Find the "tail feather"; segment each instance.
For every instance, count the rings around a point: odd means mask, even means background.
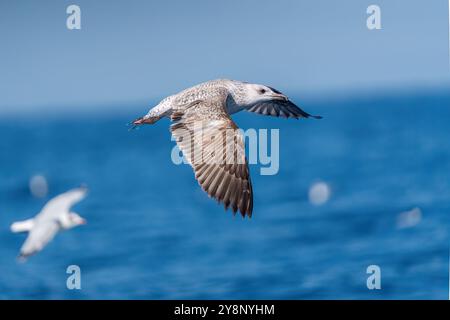
[[[153,116],[151,117],[145,116],[140,118],[139,118],[133,121],[132,124],[132,125],[137,126],[145,124],[152,124],[160,120],[160,117],[158,116]]]
[[[12,232],[16,233],[25,232],[29,232],[33,227],[34,223],[33,219],[29,219],[27,220],[15,222],[12,224],[10,228]]]

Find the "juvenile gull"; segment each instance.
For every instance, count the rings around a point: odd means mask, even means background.
[[[244,110],[270,116],[299,119],[312,117],[320,120],[321,116],[313,116],[300,109],[283,94],[276,89],[263,85],[224,79],[205,82],[170,96],[164,99],[144,116],[134,121],[133,125],[153,124],[162,118],[167,117],[172,120],[171,132],[184,156],[194,170],[195,177],[204,191],[211,197],[224,204],[225,209],[231,207],[234,214],[239,210],[243,218],[247,215],[251,218],[253,207],[253,199],[252,186],[247,161],[245,157],[245,144],[241,133],[229,115]],[[216,153],[219,147],[223,149],[220,154],[221,162],[195,161],[198,157],[203,160],[207,156],[219,157]],[[194,138],[201,131],[200,141]]]
[[[76,213],[70,211],[71,207],[85,198],[87,192],[87,188],[77,188],[62,194],[50,200],[39,213],[33,218],[27,220],[16,222],[11,225],[11,231],[16,233],[21,232],[29,232],[28,237],[21,248],[19,258],[23,259],[42,250],[54,237],[59,231],[69,229],[79,225],[85,224],[86,220],[81,217]]]

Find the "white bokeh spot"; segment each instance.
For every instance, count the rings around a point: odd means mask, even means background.
[[[47,196],[48,192],[48,183],[46,178],[42,175],[35,175],[30,178],[29,184],[29,188],[32,195],[37,198],[42,198]]]
[[[331,192],[330,188],[328,184],[324,182],[317,182],[313,184],[312,184],[309,190],[309,200],[311,204],[319,206],[325,204],[329,200],[331,193]]]

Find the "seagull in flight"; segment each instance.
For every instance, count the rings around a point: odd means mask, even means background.
[[[303,118],[313,118],[320,119],[320,116],[313,116],[304,111],[290,101],[288,97],[272,87],[240,81],[224,79],[219,79],[202,83],[165,98],[144,116],[133,121],[134,127],[146,124],[153,124],[165,117],[170,118],[172,122],[170,129],[173,137],[186,160],[193,168],[196,179],[204,191],[211,197],[222,203],[226,211],[230,206],[234,214],[239,210],[242,216],[252,217],[253,205],[253,193],[247,160],[245,156],[245,145],[242,133],[229,115],[243,110],[269,116],[298,119]]]
[[[31,255],[41,251],[54,237],[59,231],[69,229],[81,225],[86,224],[86,220],[74,212],[71,212],[71,207],[85,198],[87,194],[87,188],[81,187],[59,195],[48,202],[43,208],[40,213],[33,218],[22,221],[14,222],[11,226],[11,231],[15,233],[24,232],[28,232],[28,236],[20,250],[19,260],[24,260]]]

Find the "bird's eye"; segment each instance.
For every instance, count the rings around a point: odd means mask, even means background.
[[[259,90],[259,93],[262,94],[266,93],[266,90],[263,88]]]

